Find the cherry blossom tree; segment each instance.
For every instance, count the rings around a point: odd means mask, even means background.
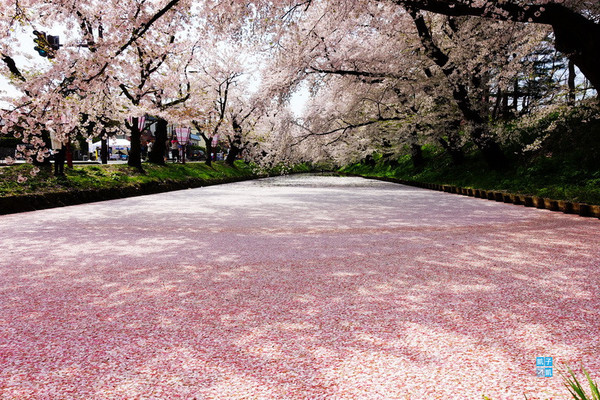
[[[432,135],[447,148],[456,160],[460,160],[458,133],[461,118],[469,123],[469,137],[482,151],[491,164],[501,164],[502,155],[488,128],[490,87],[505,84],[522,66],[519,60],[542,38],[545,31],[529,25],[496,22],[470,18],[439,18],[414,12],[408,13],[391,3],[331,2],[312,2],[304,14],[297,16],[294,28],[278,41],[282,49],[280,63],[273,68],[279,68],[281,81],[272,85],[279,91],[291,91],[300,81],[311,81],[314,102],[330,102],[313,108],[314,112],[303,123],[307,136],[330,136],[330,143],[338,143],[353,130],[360,130],[362,134],[380,136],[373,143],[388,146],[391,142],[408,145],[416,163],[420,158],[420,145],[430,140],[424,134]],[[335,90],[338,97],[324,95],[324,90]],[[431,120],[434,115],[441,129],[435,129]]]
[[[49,142],[41,139],[45,131],[52,130],[61,142],[68,143],[68,134],[85,119],[100,130],[99,120],[123,120],[123,110],[118,107],[108,107],[99,112],[88,99],[98,100],[100,96],[108,96],[111,104],[120,103],[114,87],[120,87],[121,93],[125,93],[118,80],[133,72],[128,67],[131,49],[140,49],[142,38],[154,32],[155,48],[160,46],[156,38],[164,36],[169,37],[165,30],[173,20],[181,21],[186,15],[186,2],[175,0],[149,3],[132,1],[101,3],[93,1],[65,2],[57,0],[49,2],[19,1],[5,2],[0,25],[6,28],[0,41],[3,60],[7,68],[6,73],[14,78],[12,82],[22,97],[12,100],[14,106],[3,113],[3,133],[21,133],[24,142],[33,147],[29,152],[38,152],[38,158],[47,156]],[[43,23],[46,29],[62,29],[73,37],[63,37],[63,46],[55,51],[52,60],[38,60],[30,66],[19,67],[16,62],[23,58],[23,50],[10,45],[10,32],[23,32],[24,28],[38,30]],[[61,126],[57,128],[56,120],[60,120]],[[138,95],[127,92],[134,99]],[[47,21],[56,22],[49,25]]]
[[[473,142],[493,165],[503,162],[498,137],[492,127],[494,120],[507,116],[507,99],[512,89],[513,105],[522,108],[526,98],[513,89],[531,65],[526,61],[544,38],[552,38],[556,47],[587,77],[594,87],[599,88],[597,57],[600,8],[595,0],[510,0],[499,2],[480,0],[293,0],[234,2],[222,0],[128,0],[101,2],[94,0],[10,0],[0,4],[0,72],[9,78],[18,95],[12,95],[11,104],[2,114],[2,133],[19,135],[28,146],[22,148],[29,161],[46,159],[50,136],[67,144],[76,133],[103,138],[116,129],[129,132],[132,142],[130,164],[139,168],[139,127],[134,118],[149,114],[157,118],[157,142],[150,159],[161,164],[168,122],[194,125],[205,140],[208,154],[214,136],[219,135],[230,143],[230,163],[237,155],[275,160],[274,150],[281,152],[281,160],[331,157],[345,161],[377,151],[393,156],[407,147],[418,165],[422,144],[438,142],[459,162],[463,143]],[[62,47],[51,50],[52,59],[32,58],[14,40],[35,30],[61,34]],[[300,85],[309,85],[312,101],[303,120],[295,121],[283,107]],[[570,98],[573,103],[574,73],[569,74]],[[263,71],[261,79],[253,79],[259,66]]]
[[[597,56],[600,52],[600,3],[593,0],[525,0],[495,1],[481,0],[477,1],[467,0],[393,0],[394,3],[412,9],[419,9],[452,16],[472,16],[488,18],[499,20],[548,25],[552,27],[554,33],[556,49],[565,54],[583,73],[597,90],[600,89],[600,63]]]

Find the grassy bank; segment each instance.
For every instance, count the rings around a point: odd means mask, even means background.
[[[31,165],[17,165],[0,168],[0,197],[33,194],[73,192],[94,189],[108,189],[134,187],[150,183],[177,182],[183,182],[191,179],[202,180],[209,182],[221,179],[225,179],[251,177],[255,175],[253,168],[242,162],[236,162],[235,166],[231,167],[221,162],[214,162],[210,168],[204,163],[168,164],[164,166],[145,164],[143,172],[124,164],[96,165],[76,165],[71,169],[65,168],[65,177],[55,177],[51,166],[41,167],[39,171],[34,177],[30,173],[35,168]],[[27,177],[27,181],[22,183],[17,182],[19,176]]]
[[[489,168],[478,154],[468,155],[462,164],[454,165],[448,156],[440,150],[432,147],[424,150],[425,164],[422,168],[415,168],[409,155],[400,158],[395,162],[384,161],[382,157],[376,156],[373,164],[359,163],[342,168],[342,172],[366,176],[395,178],[409,181],[447,185],[469,188],[498,191],[562,200],[600,205],[600,165],[583,167],[576,156],[570,157],[549,157],[543,156],[528,160],[511,161],[505,168],[496,170]]]

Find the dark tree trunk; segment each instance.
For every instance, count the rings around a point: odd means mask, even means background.
[[[234,135],[233,140],[230,140],[230,148],[227,156],[225,161],[227,165],[233,166],[235,161],[237,157],[241,152],[242,138],[242,127],[238,120],[237,116],[234,116],[232,120],[232,127],[234,131]]]
[[[556,4],[548,4],[546,8],[547,13],[555,34],[555,48],[566,55],[581,71],[595,88],[600,92],[600,25],[589,20],[582,16],[571,11],[566,7]]]
[[[155,141],[152,147],[149,157],[149,162],[160,165],[164,165],[165,163],[166,144],[168,133],[167,131],[168,123],[165,119],[158,119],[156,124]]]
[[[213,155],[212,138],[208,138],[204,137],[206,152],[206,158],[205,162],[207,166],[212,166]]]
[[[569,75],[568,78],[568,105],[574,106],[576,99],[576,83],[575,85],[576,77],[575,66],[573,62],[570,60],[568,66]]]
[[[422,147],[418,144],[414,143],[412,144],[411,145],[411,158],[413,165],[416,169],[421,169],[425,165],[425,161],[423,156]]]
[[[505,92],[502,96],[502,119],[507,120],[511,119],[510,118],[509,99],[509,94]]]
[[[207,135],[204,130],[205,128],[202,126],[196,121],[192,121],[193,124],[196,129],[205,142],[206,160],[205,162],[207,166],[211,166],[212,164],[212,137],[207,136]],[[215,133],[216,131],[217,127],[216,129],[215,127]]]
[[[232,141],[230,143],[230,148],[227,156],[225,161],[227,165],[233,166],[235,161],[240,153],[241,153],[241,138],[236,135]]]
[[[471,124],[470,138],[479,149],[490,167],[494,169],[498,169],[504,166],[506,162],[506,158],[499,145],[490,135],[487,123],[478,111],[473,109],[470,105],[470,101],[466,95],[464,97],[453,90],[458,106],[466,120]]]
[[[492,120],[496,120],[500,118],[501,112],[500,108],[502,100],[503,95],[503,91],[499,87],[496,95],[496,99],[494,107],[492,113]]]
[[[514,115],[518,115],[518,105],[520,94],[520,92],[519,77],[515,78],[513,89],[513,93],[512,108]]]
[[[65,155],[66,151],[65,147],[61,145],[61,148],[57,149],[55,153],[54,166],[54,175],[57,176],[64,176],[64,171]]]
[[[487,128],[484,128],[482,131],[472,136],[477,136],[477,140],[473,140],[474,142],[480,150],[485,160],[490,167],[494,169],[501,169],[507,166],[507,159],[499,144],[487,136]],[[476,127],[472,130],[477,132],[478,128]]]
[[[418,142],[418,132],[421,128],[418,123],[415,128],[410,135],[410,151],[412,163],[415,168],[420,169],[425,165],[425,159],[424,159],[421,145]]]
[[[452,160],[453,165],[459,165],[463,163],[464,159],[464,154],[460,146],[460,137],[459,135],[460,121],[454,121],[449,124],[447,134],[447,141],[440,137],[438,140],[442,146],[449,154]]]
[[[453,86],[453,97],[466,121],[470,123],[471,127],[470,136],[474,144],[479,148],[488,164],[492,168],[497,169],[503,167],[506,163],[506,158],[497,142],[494,141],[489,131],[487,122],[481,112],[474,107],[469,97],[467,88],[463,84],[458,84]]]
[[[128,165],[136,168],[142,170],[141,151],[141,133],[138,126],[138,117],[132,118],[132,123],[129,127],[131,135],[130,140],[131,140],[128,161]]]
[[[481,110],[475,107],[469,96],[469,90],[465,83],[460,83],[451,84],[453,97],[464,118],[472,127],[470,134],[473,143],[479,148],[490,167],[496,169],[503,167],[507,161],[500,147],[491,137],[488,129],[487,122],[483,115]],[[455,67],[450,61],[449,56],[445,53],[434,43],[433,38],[423,17],[414,10],[409,8],[408,11],[414,22],[427,56],[441,68],[445,76],[449,78],[457,72]]]
[[[447,141],[442,138],[439,138],[438,140],[444,149],[447,151],[451,158],[452,162],[453,165],[457,166],[463,163],[464,159],[464,154],[461,149],[456,148],[451,146]]]
[[[73,167],[73,157],[72,150],[71,141],[69,136],[67,136],[66,151],[66,160],[68,168],[72,169]]]
[[[101,141],[101,163],[104,164],[108,164],[108,140],[104,138],[102,138]]]

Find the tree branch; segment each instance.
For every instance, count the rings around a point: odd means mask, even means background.
[[[134,104],[136,104],[137,101],[131,94],[128,90],[125,84],[121,83],[119,86],[121,89],[123,94]]]
[[[128,41],[124,44],[113,54],[112,58],[118,57],[120,55],[132,44],[145,34],[154,23],[158,20],[170,10],[178,4],[182,0],[172,0],[164,6],[159,12],[152,17],[149,21],[134,29],[131,36]],[[106,62],[95,75],[92,76],[85,80],[86,83],[88,83],[95,79],[99,76],[102,75],[109,65],[109,62]]]
[[[474,16],[507,21],[530,22],[545,24],[552,24],[555,20],[555,15],[556,11],[563,10],[572,12],[561,5],[553,3],[542,5],[527,5],[527,7],[509,2],[504,1],[488,2],[483,2],[481,6],[475,6],[472,1],[458,0],[393,0],[397,4],[409,8],[418,9],[451,16]]]
[[[395,121],[400,121],[404,119],[400,117],[393,117],[383,118],[381,117],[376,119],[359,123],[353,124],[348,123],[344,126],[324,132],[314,132],[309,128],[294,121],[293,123],[298,126],[308,131],[309,133],[301,138],[297,142],[292,144],[292,146],[298,145],[308,138],[312,136],[325,136],[340,132],[342,135],[349,130],[355,129],[371,125],[376,124]]]
[[[399,76],[394,75],[390,74],[373,72],[365,71],[349,70],[339,69],[328,69],[313,67],[309,67],[306,71],[307,74],[316,73],[320,73],[337,75],[344,76],[351,76],[356,77],[360,80],[365,83],[373,84],[378,83],[382,83],[385,78],[402,79],[406,79]]]
[[[20,80],[24,82],[26,81],[25,77],[22,74],[16,65],[16,64],[13,58],[3,53],[1,53],[2,60],[7,66],[12,74]]]
[[[451,16],[472,16],[505,21],[511,21],[542,24],[552,26],[555,36],[555,47],[573,61],[590,81],[596,90],[600,92],[600,78],[598,58],[600,51],[600,24],[580,13],[562,4],[555,2],[533,5],[534,4],[524,5],[506,1],[488,2],[479,2],[483,5],[475,5],[472,0],[393,0],[395,4],[402,6],[408,9],[418,9]]]
[[[170,10],[181,0],[172,0],[167,4],[147,22],[138,27],[133,31],[131,36],[129,40],[118,50],[115,56],[119,55],[133,43],[138,39],[144,35],[152,25]]]

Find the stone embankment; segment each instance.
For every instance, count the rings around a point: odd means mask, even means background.
[[[219,184],[237,182],[252,179],[256,179],[256,176],[246,176],[242,177],[227,177],[209,180],[193,178],[182,181],[178,181],[166,180],[162,182],[149,182],[144,184],[112,188],[79,190],[75,191],[54,192],[0,197],[0,215],[22,212],[87,203],[159,193],[164,192],[208,186]]]

